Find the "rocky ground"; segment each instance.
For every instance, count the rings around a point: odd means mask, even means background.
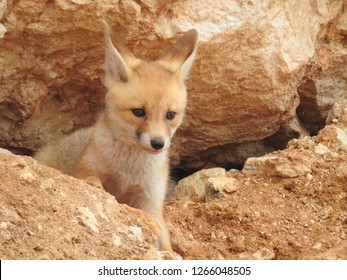
[[[207,175],[203,174],[199,178],[195,177],[180,183],[174,192],[176,197],[182,194],[200,194],[200,198],[168,202],[166,212],[173,235],[174,249],[186,259],[347,259],[347,136],[346,132],[347,116],[347,108],[337,106],[329,119],[333,124],[326,127],[315,137],[308,137],[290,142],[287,149],[258,158],[248,159],[242,172],[232,171],[222,175],[218,170]],[[198,188],[192,191],[192,185],[197,186],[204,180],[208,190],[206,195]],[[216,196],[217,189],[223,190]]]
[[[328,119],[329,124],[314,137],[307,137],[289,142],[287,149],[260,157],[248,159],[242,171],[217,169],[200,172],[180,181],[166,203],[165,212],[174,250],[184,259],[347,259],[347,104],[340,104],[334,108]],[[29,157],[19,157],[3,150],[0,154],[0,259],[156,259],[179,258],[179,256],[156,251],[155,240],[158,235],[158,228],[149,216],[140,211],[119,204],[108,194],[102,190],[91,187],[76,179],[63,175],[57,171],[40,165]]]

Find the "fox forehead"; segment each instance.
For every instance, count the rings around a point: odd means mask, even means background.
[[[149,62],[141,61],[140,64],[133,68],[132,77],[127,83],[117,83],[108,93],[114,95],[115,103],[123,109],[136,108],[146,108],[150,110],[161,111],[168,111],[183,112],[186,105],[186,91],[184,85],[179,83],[179,79],[174,74],[155,62]]]

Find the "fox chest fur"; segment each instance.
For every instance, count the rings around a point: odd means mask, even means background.
[[[101,121],[90,134],[89,142],[84,154],[81,158],[75,169],[81,166],[92,169],[98,175],[105,190],[114,195],[119,203],[125,203],[130,206],[142,209],[151,212],[144,204],[144,201],[153,200],[152,204],[163,201],[165,196],[169,170],[167,151],[156,154],[151,154],[136,146],[128,143],[125,143],[120,139],[115,138],[108,130],[103,129],[104,124]]]

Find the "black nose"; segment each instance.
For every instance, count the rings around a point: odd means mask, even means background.
[[[159,150],[163,148],[165,143],[164,142],[161,138],[156,138],[152,140],[151,139],[151,143],[150,141],[152,147],[157,150]]]

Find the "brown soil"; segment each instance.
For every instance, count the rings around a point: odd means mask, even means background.
[[[270,177],[257,175],[253,176],[247,176],[240,172],[234,173],[241,186],[238,190],[222,199],[214,200],[206,202],[205,199],[188,199],[181,201],[168,202],[166,206],[166,214],[171,230],[174,249],[186,259],[347,259],[347,164],[347,152],[346,145],[336,145],[332,139],[336,138],[335,131],[328,127],[317,137],[292,141],[287,150],[275,153],[282,157],[284,153],[288,158],[293,152],[303,151],[312,152],[317,143],[325,143],[331,150],[336,151],[315,157],[312,163],[312,172],[306,176],[291,178]]]

